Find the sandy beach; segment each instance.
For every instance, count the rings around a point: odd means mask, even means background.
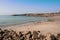
[[[19,39],[26,40],[37,40],[35,39],[41,40],[39,39],[44,40],[60,40],[60,20],[59,16],[57,17],[52,17],[52,19],[50,19],[47,21],[42,21],[29,23],[24,24],[20,25],[14,25],[3,28],[5,29],[0,29],[0,34],[4,34],[1,36],[1,40],[4,39],[2,40],[8,39],[21,40]],[[7,35],[7,33],[8,33],[8,34]],[[5,38],[2,38],[3,37]],[[11,39],[11,37],[12,37],[12,38]]]
[[[23,32],[31,31],[35,31],[33,30],[38,31],[39,30],[40,31],[44,34],[48,33],[49,32],[55,34],[60,33],[60,22],[56,20],[55,21],[51,21],[43,22],[36,22],[30,23],[19,25],[11,26],[4,29],[14,30],[18,33],[20,31],[25,31]],[[52,18],[56,19],[58,17],[53,18],[55,17]]]

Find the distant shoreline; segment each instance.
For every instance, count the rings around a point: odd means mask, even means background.
[[[43,17],[49,17],[56,16],[60,16],[60,12],[56,12],[58,13],[32,13],[20,14],[14,14],[10,16],[33,16],[40,17],[38,16]]]

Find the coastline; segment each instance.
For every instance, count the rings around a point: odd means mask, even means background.
[[[3,29],[3,30],[1,29],[2,32],[6,32],[4,33],[5,36],[3,36],[3,37],[9,37],[9,36],[12,36],[12,39],[16,39],[16,40],[19,40],[22,37],[22,39],[25,39],[26,38],[26,40],[28,40],[29,39],[30,35],[32,39],[34,39],[34,37],[38,37],[37,39],[43,38],[42,40],[44,39],[44,40],[46,39],[48,40],[51,39],[51,36],[52,36],[52,38],[54,38],[54,40],[56,39],[57,40],[57,39],[60,39],[60,28],[59,27],[60,26],[59,21],[53,21],[53,22],[51,21],[49,22],[49,21],[48,22],[35,22],[35,23],[27,23],[27,24],[23,24],[23,25],[15,25],[15,26],[10,26],[10,28]],[[20,37],[20,35],[24,35]],[[9,38],[6,38],[9,39]],[[22,26],[20,27],[20,26]],[[23,37],[25,37],[23,38]],[[8,34],[7,34],[8,33]],[[31,35],[32,35],[32,36]],[[37,35],[37,36],[36,35]],[[2,37],[1,37],[2,38]]]
[[[13,30],[17,32],[17,33],[21,31],[25,32],[29,31],[33,31],[31,32],[36,31],[41,31],[41,33],[45,34],[49,32],[53,34],[55,34],[60,33],[60,22],[59,18],[60,20],[59,16],[55,17],[52,17],[52,20],[45,21],[41,21],[35,22],[37,21],[34,22],[22,24],[11,25],[7,27],[1,29],[5,30],[3,29]]]
[[[21,24],[17,25],[19,24],[13,25],[11,25],[2,29],[0,27],[1,35],[3,33],[2,37],[0,38],[4,37],[6,37],[8,38],[6,39],[10,39],[8,37],[10,37],[12,36],[12,40],[13,39],[19,40],[21,38],[20,35],[24,35],[22,36],[23,38],[21,39],[25,39],[26,37],[26,40],[30,39],[27,37],[30,37],[30,35],[33,40],[35,36],[36,38],[36,34],[38,38],[37,39],[43,38],[48,40],[51,39],[51,35],[53,40],[54,37],[54,40],[56,39],[60,39],[60,18],[57,18],[60,16],[56,17],[52,17],[52,19],[50,19],[47,21],[41,21],[35,22],[37,21],[34,22],[22,24],[20,25]],[[4,35],[6,36],[3,36]],[[32,35],[33,36],[31,36],[31,35]],[[3,38],[3,39],[4,39],[5,38]]]
[[[46,22],[36,22],[28,23],[20,25],[18,25],[10,26],[3,29],[13,30],[17,32],[17,33],[21,31],[25,32],[24,33],[28,31],[33,31],[31,32],[36,31],[41,31],[41,33],[45,34],[49,32],[53,34],[56,34],[60,32],[59,29],[60,27],[58,26],[60,26],[58,22],[59,21],[48,22],[50,21]]]

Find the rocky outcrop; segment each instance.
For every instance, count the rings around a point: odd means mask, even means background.
[[[48,33],[45,35],[40,32],[40,30],[36,31],[35,31],[31,32],[33,31],[29,31],[25,33],[24,34],[21,30],[17,35],[17,32],[13,30],[6,30],[8,29],[2,30],[0,27],[0,40],[60,40],[60,33],[57,33],[57,35],[51,34],[53,33]]]

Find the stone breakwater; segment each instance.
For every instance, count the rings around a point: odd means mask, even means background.
[[[0,27],[0,40],[60,40],[60,33],[59,33],[56,35],[49,33],[45,34],[47,35],[42,34],[40,30],[36,31],[32,31],[34,32],[30,31],[29,31],[25,33],[22,31],[20,31],[17,35],[17,32],[13,30],[9,30],[5,29],[3,31]]]

